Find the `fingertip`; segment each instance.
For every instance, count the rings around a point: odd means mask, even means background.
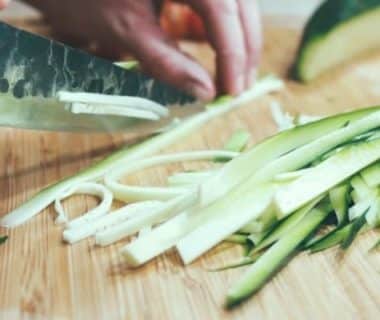
[[[216,88],[213,80],[210,74],[202,67],[194,61],[190,59],[182,71],[183,73],[181,77],[179,77],[178,82],[179,87],[192,96],[197,98],[202,101],[206,102],[210,101],[214,99],[216,95]]]
[[[216,96],[216,89],[211,76],[205,69],[196,62],[190,58],[178,51],[172,51],[170,55],[165,53],[164,59],[156,58],[156,65],[145,64],[145,70],[154,77],[173,85],[179,89],[184,91],[190,95],[202,101],[210,101]],[[169,55],[172,59],[168,59]],[[162,70],[166,70],[163,74]]]
[[[218,77],[218,86],[220,93],[225,94],[233,95],[234,96],[238,95],[243,92],[246,86],[246,77],[245,73],[240,72],[236,72],[239,70],[231,69],[224,70],[220,68],[220,71]]]
[[[180,69],[179,69],[177,74],[178,78],[177,80],[180,87],[191,95],[203,101],[211,101],[216,95],[216,88],[213,80],[211,76],[201,65],[186,54],[182,54],[184,59]]]
[[[186,92],[202,101],[206,101],[204,102],[210,101],[214,99],[216,94],[215,88],[212,85],[212,87],[196,82],[190,81],[184,85],[184,89]]]
[[[183,52],[172,42],[167,40],[166,35],[154,25],[153,29],[146,29],[150,32],[143,32],[141,36],[135,39],[134,43],[130,47],[133,54],[141,63],[141,65],[146,72],[152,76],[185,92],[203,101],[207,101],[211,100],[215,97],[216,91],[211,75],[196,61],[191,57]]]

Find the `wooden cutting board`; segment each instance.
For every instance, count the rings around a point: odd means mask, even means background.
[[[229,262],[239,256],[239,250],[221,245],[188,267],[184,267],[175,252],[170,252],[137,270],[130,270],[124,267],[118,253],[125,241],[107,248],[96,248],[92,239],[70,246],[61,242],[61,229],[53,224],[54,209],[48,208],[36,218],[15,230],[0,230],[0,234],[8,234],[10,238],[6,245],[0,247],[0,319],[131,319],[196,320],[229,319],[378,319],[380,312],[380,254],[371,254],[367,252],[378,236],[373,232],[363,235],[344,256],[335,249],[316,255],[300,254],[285,268],[258,294],[236,310],[228,312],[223,310],[222,305],[228,287],[237,280],[244,270],[239,269],[216,273],[207,272],[206,268]],[[188,139],[172,147],[170,151],[219,147],[235,129],[244,128],[250,130],[254,143],[274,133],[276,129],[268,110],[269,102],[278,101],[290,112],[302,112],[310,114],[325,115],[380,103],[380,53],[374,53],[357,60],[352,64],[334,71],[307,87],[288,81],[285,91],[261,99],[211,123]],[[128,140],[127,135],[46,133],[0,128],[0,216],[16,207],[44,186],[86,167],[94,160],[107,154]],[[274,72],[284,77],[292,61],[299,37],[298,30],[274,29],[267,26],[265,32],[265,46],[262,68],[265,72]],[[193,168],[194,165],[180,164],[175,166],[153,169],[137,175],[132,179],[137,183],[154,184],[163,183],[167,174],[179,170]],[[77,197],[65,202],[65,207],[74,214],[79,214],[95,203],[93,199]],[[205,46],[187,44],[187,49],[202,60],[209,68],[212,60],[209,49]],[[27,28],[46,33],[46,28],[37,23],[23,23]]]

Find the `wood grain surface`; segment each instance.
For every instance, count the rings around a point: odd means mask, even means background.
[[[316,255],[300,254],[269,283],[262,291],[239,308],[229,312],[223,310],[222,305],[228,287],[237,280],[245,269],[240,269],[217,273],[208,272],[205,268],[225,263],[239,256],[239,250],[221,245],[188,267],[184,267],[175,252],[169,252],[136,271],[124,267],[117,250],[126,243],[122,242],[107,248],[96,248],[92,239],[72,246],[64,244],[61,239],[62,230],[53,224],[53,208],[48,208],[33,220],[14,230],[0,230],[0,234],[6,234],[10,237],[6,245],[0,247],[0,319],[79,319],[160,319],[164,320],[281,319],[380,319],[380,254],[368,254],[368,250],[379,235],[371,232],[361,236],[347,253],[342,255],[335,249]],[[287,88],[282,92],[262,99],[211,123],[188,139],[172,147],[169,151],[219,147],[235,129],[246,128],[251,132],[254,142],[274,133],[276,129],[268,110],[269,103],[275,99],[289,111],[325,115],[380,103],[380,53],[374,53],[356,60],[351,64],[333,71],[307,87],[287,80]],[[2,128],[0,132],[0,216],[14,208],[44,186],[74,173],[128,141],[129,137],[122,135],[101,134],[97,135],[37,132]],[[264,72],[274,72],[284,77],[292,61],[300,34],[293,30],[267,28],[262,68]],[[162,183],[168,173],[191,167],[185,164],[151,170],[137,175],[132,179],[138,183]],[[96,203],[93,198],[76,197],[65,202],[65,208],[77,215]],[[185,44],[186,48],[210,67],[212,56],[207,46]],[[37,24],[25,26],[45,33],[45,28]]]

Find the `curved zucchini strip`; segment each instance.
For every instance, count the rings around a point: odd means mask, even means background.
[[[65,224],[67,228],[71,228],[83,225],[107,213],[110,209],[112,205],[113,197],[112,193],[106,188],[103,185],[95,183],[82,183],[66,192],[55,200],[55,209],[58,215],[55,222],[58,224]],[[79,217],[69,221],[68,217],[62,205],[61,201],[75,194],[83,194],[92,195],[101,198],[101,202],[98,206]]]
[[[0,221],[0,225],[4,227],[15,227],[27,221],[47,207],[59,196],[66,190],[75,186],[80,183],[91,181],[95,181],[103,177],[106,173],[115,168],[122,166],[126,163],[137,161],[183,139],[191,134],[213,119],[223,115],[246,103],[270,92],[278,90],[283,88],[283,82],[273,76],[269,76],[257,82],[254,87],[237,97],[226,101],[222,100],[213,107],[204,112],[194,116],[184,121],[169,131],[149,139],[144,142],[115,152],[101,161],[83,170],[77,174],[62,180],[42,190],[33,197],[14,210],[3,217]]]
[[[110,172],[105,178],[105,184],[112,192],[115,198],[122,201],[128,202],[150,200],[167,200],[185,193],[190,188],[176,187],[158,187],[132,186],[121,183],[119,181],[122,176],[125,176],[150,167],[164,164],[168,164],[185,161],[192,161],[211,160],[217,157],[231,159],[239,155],[239,152],[235,152],[220,150],[206,150],[204,151],[197,151],[164,155],[150,158],[118,168]]]
[[[164,203],[153,210],[148,211],[134,218],[100,232],[95,235],[96,244],[102,246],[106,246],[131,235],[137,232],[147,226],[153,226],[165,221],[170,218],[177,215],[191,206],[195,204],[197,198],[197,194],[193,192],[189,192],[189,193],[170,200]]]
[[[64,241],[72,244],[94,235],[98,232],[105,230],[105,229],[121,223],[129,219],[140,216],[147,212],[154,210],[163,204],[159,201],[146,201],[128,205],[121,208],[103,216],[98,219],[90,221],[87,223],[74,228],[66,229],[63,233],[63,237]]]

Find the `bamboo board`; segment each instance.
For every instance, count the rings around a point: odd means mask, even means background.
[[[380,312],[380,255],[366,253],[379,235],[372,232],[362,236],[344,256],[334,249],[315,255],[300,254],[269,283],[260,293],[236,310],[227,312],[221,307],[228,287],[242,275],[242,269],[216,273],[207,272],[206,268],[225,263],[239,256],[239,249],[218,247],[191,265],[183,267],[176,253],[170,252],[137,270],[125,269],[117,253],[123,242],[104,249],[95,247],[92,239],[72,246],[61,243],[61,229],[53,224],[53,211],[50,207],[30,222],[14,230],[0,230],[0,234],[8,234],[10,238],[6,245],[0,247],[0,319],[129,319],[198,320],[227,319],[378,319]],[[220,147],[233,131],[240,128],[250,129],[254,142],[274,133],[276,129],[267,108],[271,101],[279,101],[288,111],[320,115],[334,114],[341,111],[380,103],[380,52],[358,59],[352,64],[336,70],[309,86],[303,86],[289,81],[283,92],[264,98],[212,123],[180,144],[172,147],[169,151]],[[98,158],[107,154],[130,139],[125,135],[85,135],[26,131],[3,128],[0,132],[0,215],[5,214],[44,186],[76,172]],[[293,58],[300,32],[284,29],[274,29],[267,27],[263,70],[285,76]],[[149,170],[134,177],[136,183],[155,184],[163,182],[166,175],[177,170],[193,168],[186,164]],[[94,199],[77,197],[64,203],[68,210],[79,213],[94,205]],[[209,67],[212,57],[208,47],[189,44],[185,47]],[[47,31],[38,25],[25,25],[32,30]]]

